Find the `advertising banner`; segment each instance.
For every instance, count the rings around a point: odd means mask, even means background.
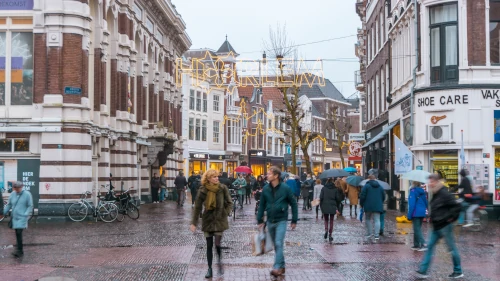
[[[28,190],[32,194],[34,207],[38,209],[38,204],[40,196],[39,189],[39,181],[40,163],[40,159],[18,159],[17,162],[17,180],[22,182],[24,186],[23,189]]]
[[[396,136],[394,136],[395,152],[395,174],[399,175],[407,173],[411,171],[412,171],[413,157],[413,155],[406,145]]]

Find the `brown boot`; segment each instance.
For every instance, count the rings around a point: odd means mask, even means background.
[[[280,276],[284,274],[285,274],[285,268],[281,268],[279,269],[274,269],[269,273],[272,275],[276,277]]]

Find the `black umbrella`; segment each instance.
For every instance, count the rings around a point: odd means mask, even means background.
[[[319,177],[319,179],[333,178],[338,177],[345,177],[350,176],[350,173],[347,172],[342,169],[330,169],[321,173],[321,174]]]

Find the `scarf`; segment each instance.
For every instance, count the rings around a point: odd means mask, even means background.
[[[216,207],[216,194],[219,190],[219,184],[215,184],[209,183],[205,186],[208,191],[207,196],[205,202],[205,209],[208,210],[214,210]]]

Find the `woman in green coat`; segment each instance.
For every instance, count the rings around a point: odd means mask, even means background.
[[[221,260],[221,243],[223,231],[229,229],[228,220],[228,216],[232,208],[232,200],[228,188],[224,185],[220,183],[218,177],[219,173],[215,169],[210,169],[202,176],[201,183],[202,185],[198,192],[195,203],[190,229],[194,233],[196,229],[200,215],[203,208],[202,221],[202,229],[207,242],[207,251],[208,271],[205,277],[211,279],[213,275],[212,270],[213,251],[214,237],[218,257],[219,275],[223,275],[223,270]]]
[[[238,177],[233,183],[234,188],[237,190],[238,194],[238,202],[240,206],[240,208],[243,208],[243,201],[246,191],[247,182],[243,176],[243,174],[238,174]]]

